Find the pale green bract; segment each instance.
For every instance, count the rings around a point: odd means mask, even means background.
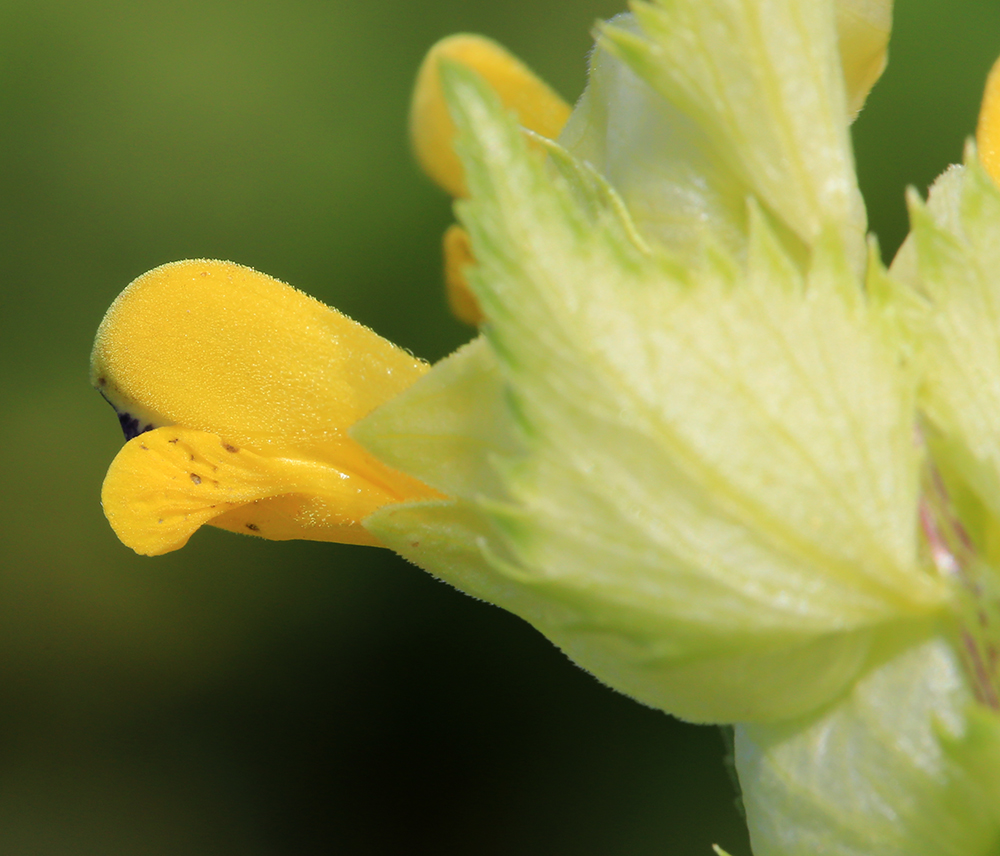
[[[845,700],[813,720],[736,728],[736,757],[755,855],[822,854],[826,856],[986,856],[998,853],[1000,829],[1000,734],[994,714],[974,714],[969,724],[965,715],[972,703],[955,652],[940,638],[905,649],[859,681]]]
[[[738,2],[637,4],[633,16],[620,16],[602,29],[604,39],[592,57],[590,83],[561,138],[569,150],[604,173],[620,193],[640,228],[685,255],[698,245],[706,230],[735,250],[744,248],[747,232],[745,199],[751,195],[774,216],[789,238],[811,245],[827,227],[840,231],[846,251],[859,269],[864,259],[865,209],[856,183],[847,118],[849,112],[838,52],[833,8],[829,3],[770,0],[757,3]]]
[[[666,256],[637,248],[615,206],[579,204],[600,184],[554,175],[529,154],[521,135],[474,78],[452,68],[452,93],[467,149],[465,161],[472,197],[462,213],[479,260],[471,281],[490,321],[485,341],[457,354],[357,429],[354,435],[381,458],[448,494],[479,521],[462,552],[479,555],[475,570],[442,567],[438,550],[429,559],[414,506],[385,509],[367,523],[376,535],[438,574],[527,618],[594,675],[641,700],[693,720],[733,722],[793,716],[826,701],[856,677],[886,627],[925,620],[945,603],[944,585],[917,560],[915,530],[920,458],[913,440],[915,379],[898,358],[900,332],[878,302],[865,298],[834,229],[819,239],[810,270],[802,272],[752,205],[745,262],[711,243],[683,269]],[[423,516],[432,534],[443,512],[435,505]]]
[[[965,480],[993,517],[1000,517],[1000,444],[996,440],[1000,407],[1000,193],[969,151],[966,167],[952,169],[935,184],[928,207],[911,195],[910,206],[913,234],[894,265],[895,274],[928,300],[927,319],[919,331],[923,381],[920,405],[934,431],[939,449],[935,459],[947,472]]]
[[[600,681],[687,720],[737,724],[736,758],[756,856],[811,854],[995,854],[1000,852],[1000,719],[979,702],[990,681],[973,686],[959,652],[986,652],[997,637],[991,609],[976,610],[976,594],[993,591],[1000,478],[990,415],[1000,410],[1000,274],[1000,193],[971,165],[929,213],[914,203],[915,235],[889,277],[865,237],[865,214],[854,176],[848,125],[881,67],[890,4],[813,0],[661,0],[607,26],[593,60],[590,85],[562,137],[542,159],[476,76],[460,67],[443,68],[471,198],[457,207],[477,260],[468,277],[487,320],[482,335],[356,426],[352,434],[383,461],[427,482],[450,500],[385,506],[364,522],[380,540],[440,578],[524,617]],[[940,559],[921,522],[969,542],[953,568]]]

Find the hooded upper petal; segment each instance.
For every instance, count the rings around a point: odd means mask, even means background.
[[[485,79],[507,108],[514,112],[522,126],[544,137],[555,138],[564,126],[570,113],[570,107],[523,63],[493,40],[473,34],[456,34],[440,40],[427,54],[418,73],[411,102],[410,133],[414,154],[427,175],[456,198],[467,193],[462,166],[454,150],[455,126],[450,114],[440,79],[440,65],[443,60],[461,64],[473,69]]]

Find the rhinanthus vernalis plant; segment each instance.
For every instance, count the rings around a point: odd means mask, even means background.
[[[989,82],[976,146],[932,188],[928,202],[910,196],[912,232],[889,270],[881,264],[855,178],[848,128],[884,66],[891,11],[887,0],[656,0],[599,27],[587,89],[573,111],[499,46],[477,37],[455,36],[433,48],[418,77],[411,122],[415,151],[428,173],[457,198],[458,221],[445,236],[446,276],[455,311],[481,327],[479,337],[432,368],[284,284],[232,263],[190,260],[140,276],[115,302],[97,334],[92,375],[131,438],[111,466],[102,494],[107,516],[125,544],[150,555],[178,548],[204,523],[275,539],[308,538],[385,545],[457,587],[521,615],[608,685],[684,719],[735,725],[735,758],[755,854],[987,855],[1000,853],[1000,336],[1000,75]]]

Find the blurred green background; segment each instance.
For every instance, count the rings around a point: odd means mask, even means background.
[[[163,262],[188,257],[229,258],[301,287],[431,361],[470,337],[445,311],[440,284],[439,239],[450,219],[449,204],[413,167],[404,135],[409,86],[424,51],[439,37],[457,30],[484,31],[508,45],[571,100],[581,92],[592,21],[621,11],[618,0],[389,0],[376,4],[328,0],[181,0],[174,2],[0,0],[0,306],[3,408],[0,423],[0,854],[182,854],[574,854],[704,854],[715,840],[738,856],[749,853],[723,763],[718,730],[683,725],[599,686],[518,619],[455,592],[383,551],[307,543],[275,544],[206,529],[178,554],[141,559],[116,542],[97,500],[103,473],[121,443],[115,416],[86,382],[90,340],[110,300],[134,277]],[[982,81],[1000,43],[997,0],[901,0],[889,71],[855,127],[860,172],[873,224],[889,256],[905,232],[903,186],[925,187],[961,150],[974,125]]]

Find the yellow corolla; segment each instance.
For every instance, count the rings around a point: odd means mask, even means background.
[[[92,381],[114,407],[129,441],[111,465],[101,493],[106,515],[122,541],[140,553],[154,555],[177,549],[203,524],[278,540],[297,538],[364,544],[378,543],[358,522],[383,504],[436,495],[423,484],[380,463],[347,435],[348,427],[422,376],[429,366],[354,321],[289,286],[246,267],[227,262],[196,260],[163,265],[137,279],[114,301],[98,331],[92,357]]]
[[[976,140],[980,159],[987,171],[995,182],[1000,182],[1000,59],[993,67],[988,77],[977,128]]]
[[[442,86],[440,68],[441,61],[456,63],[474,70],[488,83],[504,106],[515,114],[522,127],[549,139],[557,138],[571,114],[571,107],[519,60],[494,41],[475,34],[457,34],[441,40],[428,53],[419,70],[411,102],[410,137],[417,160],[431,178],[454,197],[466,197],[467,191],[463,168],[453,148],[457,130],[451,116]]]
[[[555,139],[563,129],[571,114],[571,107],[520,61],[492,40],[474,34],[457,34],[441,40],[428,53],[419,70],[412,98],[410,117],[410,137],[415,156],[426,174],[453,197],[460,198],[468,195],[464,171],[454,147],[457,130],[449,111],[442,84],[440,69],[441,61],[455,63],[473,70],[491,87],[504,107],[512,111],[523,129],[542,138]],[[449,306],[456,317],[473,326],[483,321],[483,315],[467,283],[465,272],[473,260],[468,234],[461,226],[453,225],[446,231],[443,239],[444,275]]]

